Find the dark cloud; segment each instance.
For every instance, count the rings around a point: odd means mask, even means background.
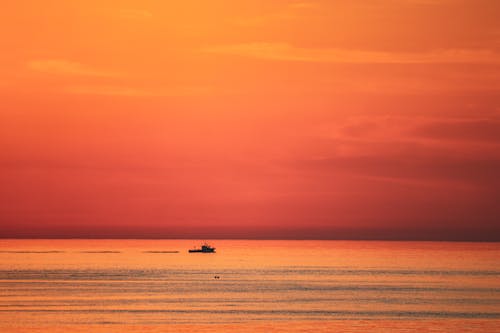
[[[435,139],[442,140],[476,141],[479,141],[500,143],[500,121],[496,120],[459,120],[457,121],[439,121],[431,122],[417,126],[412,134],[419,136]]]
[[[500,157],[482,157],[477,159],[464,157],[462,158],[455,156],[438,155],[431,153],[425,155],[421,153],[417,154],[409,149],[407,152],[401,152],[397,154],[380,155],[351,156],[347,157],[337,156],[316,160],[305,161],[301,162],[305,168],[317,169],[321,169],[326,172],[345,172],[364,175],[417,180],[452,180],[482,184],[490,184],[499,182],[500,174]]]

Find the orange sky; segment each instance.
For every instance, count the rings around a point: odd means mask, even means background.
[[[152,1],[27,1],[21,0],[4,3],[0,15],[0,208],[0,237],[46,237],[347,238],[500,240],[500,2],[447,0],[299,1],[272,0]]]

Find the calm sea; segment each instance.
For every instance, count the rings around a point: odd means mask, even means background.
[[[0,240],[0,332],[212,332],[307,332],[312,331],[335,332],[500,332],[500,243],[408,242],[341,241],[277,241],[217,240],[212,243],[218,249],[216,254],[188,253],[188,249],[201,243],[196,240]]]

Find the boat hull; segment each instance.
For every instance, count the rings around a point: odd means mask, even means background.
[[[188,253],[215,253],[215,249],[211,250],[204,250],[196,249],[187,250],[190,252]]]

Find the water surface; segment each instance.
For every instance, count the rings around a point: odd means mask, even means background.
[[[217,254],[187,253],[188,249],[200,242],[191,240],[0,240],[0,328],[1,332],[106,331],[194,331],[212,332],[257,331],[296,332],[337,330],[346,332],[379,331],[413,332],[427,330],[438,332],[458,331],[471,332],[494,332],[500,321],[500,243],[320,241],[272,241],[216,240]]]

